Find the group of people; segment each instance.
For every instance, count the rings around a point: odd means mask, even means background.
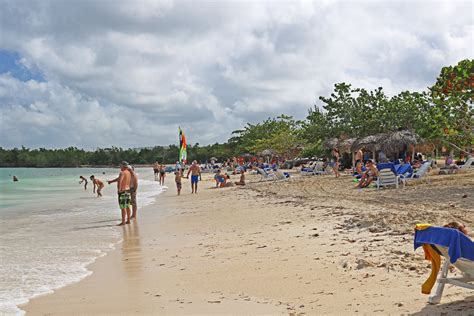
[[[136,219],[137,215],[137,201],[138,177],[133,167],[128,164],[127,162],[123,161],[120,166],[120,173],[116,178],[106,181],[109,185],[116,182],[117,186],[118,203],[121,211],[121,221],[118,226],[129,224],[131,219]],[[90,179],[93,185],[93,193],[97,193],[97,197],[102,197],[102,190],[105,186],[103,181],[91,174]],[[84,188],[86,191],[88,182],[86,178],[80,175],[80,184],[84,184]]]

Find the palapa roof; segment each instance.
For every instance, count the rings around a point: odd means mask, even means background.
[[[397,153],[403,151],[407,147],[411,145],[417,145],[417,135],[412,132],[408,130],[402,130],[400,131],[396,131],[388,134],[381,144],[380,149],[384,151],[386,154]]]
[[[328,149],[332,149],[338,147],[339,141],[337,138],[329,138],[324,141],[323,146],[327,148]]]
[[[271,149],[266,149],[261,152],[261,156],[271,156],[275,154],[275,152]]]
[[[380,134],[365,136],[367,137],[358,138],[352,143],[351,148],[353,152],[358,150],[362,148],[364,148],[371,151],[375,151],[380,149],[382,143],[383,143],[387,136],[388,135],[384,133],[380,133]]]

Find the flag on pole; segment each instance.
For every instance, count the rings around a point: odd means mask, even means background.
[[[180,127],[179,128],[179,138],[180,146],[179,161],[185,163],[186,163],[187,158],[186,143],[186,139],[184,133]]]

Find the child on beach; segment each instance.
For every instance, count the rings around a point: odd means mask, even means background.
[[[79,181],[79,184],[82,184],[84,181],[84,189],[87,190],[87,186],[88,182],[86,178],[82,176],[78,177],[82,180]]]
[[[91,174],[90,178],[93,184],[93,192],[95,195],[96,191],[96,186],[97,188],[97,197],[102,197],[101,191],[104,186],[104,183],[99,179],[94,177],[96,176],[92,175]]]
[[[177,169],[177,171],[175,173],[175,179],[177,190],[177,194],[179,197],[182,187],[182,176],[181,169]]]
[[[235,185],[245,185],[245,171],[243,170],[241,170],[241,174],[240,179],[238,182],[235,182]]]

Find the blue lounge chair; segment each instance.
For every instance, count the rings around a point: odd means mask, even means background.
[[[415,250],[422,245],[426,258],[432,261],[432,271],[429,279],[422,285],[422,292],[429,295],[436,279],[438,283],[436,293],[430,296],[428,302],[432,304],[438,304],[441,300],[445,284],[447,283],[469,289],[474,290],[474,242],[467,236],[461,232],[455,229],[425,225],[417,225],[415,231],[414,246]],[[459,278],[448,278],[449,265],[452,264],[462,272],[463,277]],[[441,264],[440,255],[445,258],[441,274],[437,277]]]

